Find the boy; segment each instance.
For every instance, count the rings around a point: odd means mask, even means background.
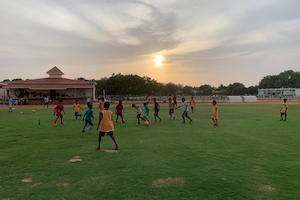
[[[217,103],[214,99],[213,104],[212,118],[213,124],[214,122],[214,127],[216,127],[217,129],[218,125],[218,110]]]
[[[159,113],[160,107],[156,99],[157,98],[152,99],[154,100],[154,113],[155,123],[157,121],[157,117],[160,121],[161,123],[162,119],[159,117]]]
[[[44,98],[44,108],[47,107],[48,109],[49,103],[49,99],[46,95]]]
[[[175,119],[174,111],[175,103],[171,101],[173,100],[170,98],[169,99],[169,112],[170,120],[173,119]]]
[[[9,100],[8,104],[9,102],[9,107],[8,111],[10,112],[14,112],[13,111],[14,100],[9,96]]]
[[[93,113],[92,106],[90,103],[88,107],[89,108],[85,113],[83,117],[83,120],[85,120],[85,124],[82,131],[84,134],[85,130],[85,129],[88,124],[90,125],[89,132],[90,134],[91,130],[92,132],[93,126],[92,118],[94,118]]]
[[[115,111],[117,116],[116,121],[117,124],[118,120],[120,116],[122,121],[123,125],[125,122],[123,118],[123,117],[122,113],[124,108],[123,109],[122,101],[120,100],[118,105],[116,106]]]
[[[106,134],[111,137],[115,145],[115,150],[118,150],[118,145],[113,135],[114,127],[113,125],[112,112],[109,110],[110,104],[109,102],[105,102],[104,105],[104,110],[100,112],[99,119],[98,127],[97,130],[101,129],[100,130],[99,132],[98,145],[97,150],[100,150],[101,141],[102,137]]]
[[[173,98],[173,101],[176,106],[177,106],[177,99],[176,94]]]
[[[281,119],[279,120],[281,121],[287,121],[287,113],[288,107],[287,100],[288,99],[284,98],[280,112]],[[283,116],[285,116],[285,119],[283,120]]]
[[[190,105],[192,112],[193,113],[195,105],[195,101],[193,97],[191,97],[191,99],[189,103],[190,103]]]
[[[73,109],[75,113],[75,117],[77,121],[78,117],[81,117],[81,114],[79,114],[80,108],[81,107],[79,103],[78,104],[78,100],[76,100],[73,106]]]
[[[54,115],[55,117],[55,113],[57,117],[55,121],[54,122],[54,126],[58,125],[56,124],[59,118],[61,119],[61,125],[63,125],[63,117],[62,113],[63,111],[65,115],[64,106],[62,104],[62,99],[61,101],[60,99],[58,104],[54,109]]]
[[[144,103],[144,115],[142,119],[145,121],[149,121],[148,118],[149,114],[149,110],[148,103]]]
[[[181,106],[177,107],[176,109],[180,108],[181,107],[185,108],[184,109],[183,114],[182,112],[183,123],[187,122],[186,121],[185,118],[187,118],[191,121],[189,122],[192,123],[192,119],[188,116],[188,104],[185,100],[185,98],[182,98],[182,102]]]
[[[142,111],[142,109],[134,104],[132,104],[132,108],[135,108],[137,111],[137,115],[138,123],[140,126],[140,122]],[[144,120],[143,117],[142,119]]]
[[[99,112],[103,111],[104,109],[105,111],[104,105],[104,101],[105,101],[103,97],[100,99],[99,106],[100,111]]]

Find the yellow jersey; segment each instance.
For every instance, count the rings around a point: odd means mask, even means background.
[[[282,103],[281,113],[286,113],[288,108],[288,104],[286,103]]]
[[[105,110],[101,111],[102,115],[102,119],[100,125],[100,132],[105,132],[105,133],[109,132],[114,131],[114,127],[112,117],[112,112],[109,110]]]
[[[74,110],[75,112],[79,112],[80,110],[80,104],[74,104]]]

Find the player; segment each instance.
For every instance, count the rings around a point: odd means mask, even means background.
[[[102,137],[106,134],[111,137],[115,145],[115,150],[118,150],[118,145],[113,135],[114,128],[112,116],[112,112],[109,110],[110,104],[109,102],[105,102],[104,105],[104,110],[100,112],[99,119],[98,128],[96,129],[100,131],[99,132],[98,145],[97,150],[100,150],[101,148],[101,141]]]
[[[280,111],[280,115],[281,117],[280,121],[287,121],[287,115],[288,105],[287,100],[285,97],[283,100],[282,106]],[[285,117],[283,120],[283,115]]]
[[[144,114],[142,119],[145,121],[149,121],[148,118],[149,114],[149,110],[148,103],[144,103]]]
[[[182,102],[181,106],[177,107],[176,109],[177,109],[181,107],[185,108],[184,109],[183,114],[182,112],[183,123],[186,123],[186,119],[184,118],[188,118],[190,121],[191,124],[193,120],[188,116],[188,104],[185,100],[185,98],[182,98]]]
[[[55,121],[54,122],[54,126],[58,125],[57,124],[58,119],[60,118],[61,122],[61,125],[63,125],[63,117],[62,113],[63,111],[65,115],[66,114],[64,110],[64,106],[62,104],[63,101],[61,100],[59,100],[59,102],[55,108],[54,109],[54,115],[58,116],[57,117]]]
[[[192,96],[191,99],[189,103],[193,114],[194,111],[195,103],[195,101],[193,97]]]
[[[103,97],[100,99],[99,106],[100,111],[99,112],[103,111],[104,109],[105,111],[104,105],[105,99]]]
[[[156,99],[157,98],[152,99],[154,100],[154,114],[155,122],[157,121],[157,117],[160,121],[161,123],[162,120],[159,116],[160,107]]]
[[[8,111],[10,112],[13,112],[13,109],[14,101],[9,95],[9,103],[8,101],[9,105]]]
[[[213,124],[214,122],[214,127],[216,127],[217,129],[218,125],[218,110],[217,103],[214,99],[213,104],[212,118]]]
[[[75,118],[77,121],[78,117],[81,117],[81,114],[79,114],[81,106],[78,102],[78,100],[76,100],[73,106],[74,114],[75,114]]]
[[[116,106],[115,111],[117,116],[116,118],[116,122],[117,124],[119,117],[121,118],[123,125],[125,122],[123,118],[123,113],[122,115],[123,111],[124,107],[123,108],[122,101],[120,100],[118,105]]]
[[[91,106],[91,99],[88,95],[86,102],[87,102],[87,106],[88,108],[90,104]]]
[[[172,120],[170,119],[175,119],[174,111],[175,103],[171,100],[173,99],[169,98],[169,114],[170,118],[168,119]]]
[[[137,106],[134,104],[132,104],[132,108],[135,108],[137,112],[138,125],[139,124],[140,126],[140,119],[144,120],[145,119],[141,118],[141,115],[143,111],[142,110],[139,106]]]
[[[93,126],[92,118],[94,118],[93,113],[92,106],[91,104],[87,107],[89,108],[85,113],[83,117],[83,120],[85,120],[85,124],[83,128],[82,132],[85,132],[85,129],[88,124],[90,125],[89,132],[90,134],[91,130],[92,132]]]
[[[173,101],[176,106],[177,106],[177,99],[176,94],[173,98]]]
[[[48,109],[49,103],[49,99],[46,95],[44,98],[44,108],[47,107]]]

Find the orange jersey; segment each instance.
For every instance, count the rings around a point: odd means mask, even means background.
[[[75,112],[79,112],[80,110],[80,104],[74,104],[73,107]]]
[[[215,106],[213,106],[212,117],[214,119],[218,119],[218,108],[215,104]]]
[[[195,101],[194,100],[190,100],[190,106],[193,107],[195,106]]]
[[[114,131],[114,127],[112,117],[112,112],[109,110],[105,110],[101,111],[102,115],[102,119],[100,125],[100,132],[107,132],[105,133],[112,131]]]
[[[105,110],[104,106],[104,102],[100,102],[99,104],[100,112]]]

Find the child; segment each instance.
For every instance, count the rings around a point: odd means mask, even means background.
[[[160,121],[161,123],[162,119],[159,117],[159,113],[160,107],[156,99],[157,98],[152,99],[154,100],[154,113],[155,123],[157,121],[157,117]]]
[[[177,99],[176,94],[173,98],[173,101],[176,106],[177,106]]]
[[[212,118],[213,124],[214,122],[214,127],[216,127],[217,129],[218,125],[218,110],[217,103],[214,99],[213,104]]]
[[[73,106],[73,109],[75,113],[75,117],[77,121],[78,117],[81,117],[81,114],[79,114],[80,108],[81,107],[79,103],[78,104],[78,100],[76,100]]]
[[[181,106],[180,106],[175,109],[177,109],[181,107],[185,108],[184,109],[183,114],[182,112],[183,123],[187,122],[186,121],[185,118],[187,118],[191,121],[189,122],[192,123],[192,119],[188,116],[188,105],[186,101],[185,102],[185,98],[182,98],[182,102]]]
[[[123,118],[122,111],[123,113],[123,108],[122,101],[120,100],[118,105],[117,105],[115,110],[116,112],[117,117],[116,119],[116,123],[117,123],[119,118],[120,116],[122,121],[123,125],[125,122]]]
[[[100,150],[101,141],[102,137],[106,134],[111,137],[115,145],[115,150],[118,150],[118,145],[113,135],[114,127],[113,125],[112,112],[109,110],[110,104],[109,102],[105,102],[104,105],[104,110],[100,112],[99,119],[98,127],[97,130],[101,129],[100,130],[99,132],[98,145],[97,150]]]
[[[148,103],[144,103],[144,115],[142,119],[145,121],[149,121],[148,118],[149,114],[149,110]]]
[[[85,132],[85,129],[88,124],[90,125],[89,132],[90,134],[91,130],[92,132],[93,126],[92,118],[94,118],[93,113],[92,106],[90,103],[88,107],[89,108],[85,113],[83,117],[83,120],[85,120],[85,124],[83,128],[82,132]]]
[[[49,99],[46,95],[44,98],[44,108],[47,107],[48,109],[49,103]]]
[[[284,98],[280,112],[281,119],[279,120],[281,121],[287,121],[287,115],[288,105],[287,100],[288,99]],[[285,116],[285,119],[283,120],[283,116]]]
[[[61,125],[63,125],[63,117],[62,113],[63,111],[65,115],[64,106],[62,104],[63,101],[61,100],[60,99],[58,104],[54,109],[54,115],[56,114],[57,117],[54,123],[54,126],[56,126],[56,124],[59,118],[61,119]]]
[[[14,112],[13,111],[14,100],[10,97],[9,96],[9,100],[8,104],[9,102],[9,107],[8,111],[10,112]]]
[[[132,108],[135,108],[137,110],[137,114],[138,124],[140,124],[141,115],[142,113],[142,109],[134,104],[132,104]],[[142,119],[144,120],[143,117]]]
[[[170,98],[169,99],[169,112],[170,120],[173,119],[175,119],[174,111],[175,103],[171,101],[173,100]]]
[[[100,111],[99,112],[103,111],[105,108],[104,107],[104,103],[105,99],[103,97],[100,99],[99,106]]]
[[[189,103],[190,103],[190,108],[191,106],[192,114],[194,112],[195,102],[194,98],[192,96],[191,99]]]

